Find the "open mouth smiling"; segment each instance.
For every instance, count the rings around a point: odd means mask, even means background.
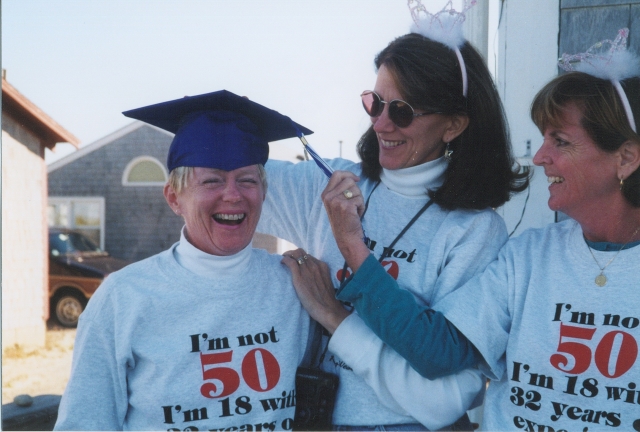
[[[237,225],[241,224],[244,219],[245,219],[246,215],[245,213],[239,214],[225,214],[219,213],[213,215],[214,220],[219,223],[226,225]]]
[[[396,147],[405,143],[407,141],[392,141],[382,140],[381,138],[380,142],[382,146],[383,147],[387,148],[391,148]]]

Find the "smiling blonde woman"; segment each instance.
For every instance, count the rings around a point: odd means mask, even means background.
[[[263,165],[268,157],[268,141],[296,135],[290,119],[246,99],[223,91],[153,105],[124,113],[175,133],[168,157],[170,180],[164,187],[166,202],[185,222],[180,241],[167,250],[110,275],[89,302],[79,321],[71,377],[61,402],[56,430],[286,430],[292,428],[295,409],[295,373],[305,354],[310,322],[296,295],[289,272],[280,264],[281,257],[250,246],[267,191]],[[306,133],[312,132],[298,125]]]

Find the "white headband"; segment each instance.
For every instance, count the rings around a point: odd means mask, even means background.
[[[631,129],[637,134],[636,122],[627,96],[620,83],[624,79],[640,75],[640,58],[626,49],[629,30],[625,28],[619,30],[615,40],[603,40],[591,46],[586,52],[570,55],[565,53],[559,60],[559,66],[566,71],[579,71],[603,79],[611,81],[621,100]]]
[[[463,10],[459,13],[453,9],[452,0],[448,0],[444,8],[435,14],[430,14],[420,0],[408,0],[408,4],[414,23],[411,28],[411,32],[419,34],[425,37],[443,44],[452,49],[455,53],[458,59],[461,70],[462,78],[463,96],[466,98],[468,90],[468,81],[466,67],[460,48],[464,45],[465,41],[462,30],[462,25],[466,18],[465,12],[476,4],[476,0],[464,0]],[[417,5],[412,6],[413,2]]]

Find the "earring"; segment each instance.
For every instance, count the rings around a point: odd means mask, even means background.
[[[623,177],[620,177],[620,191],[624,190],[623,189],[624,184],[624,180]]]
[[[446,144],[446,147],[444,155],[445,159],[449,162],[451,162],[452,158],[453,151],[454,150],[450,149],[450,144],[448,141]]]

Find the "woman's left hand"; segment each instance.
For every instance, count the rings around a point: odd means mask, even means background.
[[[365,202],[362,193],[357,184],[359,177],[349,171],[335,171],[331,177],[325,189],[322,193],[322,198],[337,245],[350,268],[355,272],[369,256],[370,252],[364,241],[364,232],[360,218],[365,210]]]
[[[309,314],[332,334],[333,334],[339,325],[350,313],[335,297],[335,289],[332,282],[327,264],[309,255],[302,249],[298,249],[283,254],[282,263],[290,269],[293,279],[294,286],[301,302]]]

